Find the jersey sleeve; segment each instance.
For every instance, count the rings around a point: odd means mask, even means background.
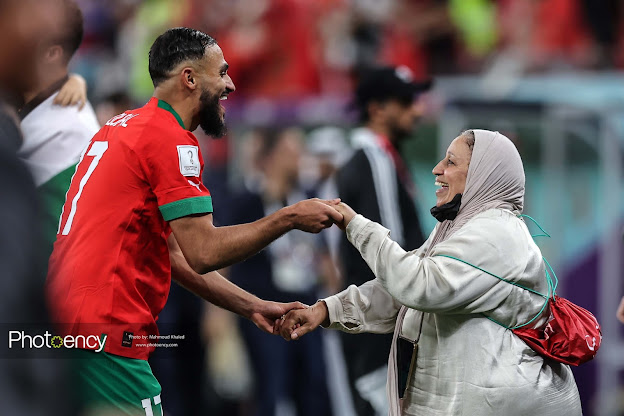
[[[142,159],[146,178],[156,197],[159,209],[165,221],[169,221],[189,215],[211,213],[213,212],[212,199],[209,191],[200,180],[203,169],[203,161],[197,141],[192,138],[190,134],[179,134],[175,140],[160,140],[156,139],[149,145],[142,148],[146,155]]]

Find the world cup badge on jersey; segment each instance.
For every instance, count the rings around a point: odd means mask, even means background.
[[[200,175],[200,164],[198,154],[198,147],[190,145],[179,145],[177,147],[180,167],[180,171],[183,176],[189,177],[193,176],[198,178]]]

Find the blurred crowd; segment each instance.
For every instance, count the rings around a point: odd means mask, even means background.
[[[77,71],[86,75],[97,101],[114,92],[126,92],[141,102],[151,93],[151,84],[146,71],[147,51],[153,39],[167,27],[188,26],[199,29],[215,37],[226,53],[231,75],[238,88],[237,97],[294,98],[310,95],[333,95],[349,93],[354,69],[381,63],[408,66],[419,79],[434,75],[475,73],[501,66],[507,70],[523,73],[570,70],[613,69],[624,67],[624,8],[619,0],[357,0],[177,0],[118,0],[103,2],[96,0],[79,0],[85,14],[85,40],[75,62]]]
[[[112,0],[77,0],[84,14],[85,38],[70,67],[85,78],[100,126],[118,113],[143,104],[154,91],[147,69],[148,50],[155,37],[171,26],[189,26],[215,36],[230,66],[228,71],[237,88],[225,107],[250,100],[294,101],[316,96],[352,97],[359,69],[381,64],[408,67],[416,80],[432,79],[439,75],[481,73],[500,70],[521,74],[553,71],[624,70],[624,3],[616,0]],[[184,334],[190,338],[186,350],[157,350],[151,364],[163,387],[163,399],[171,415],[193,414],[198,401],[213,414],[349,415],[353,412],[345,367],[337,335],[319,331],[294,346],[259,331],[252,323],[209,305],[173,284],[168,305],[161,315],[162,332]],[[338,127],[324,126],[311,130],[296,126],[231,126],[229,139],[216,141],[197,131],[206,164],[204,180],[213,197],[215,223],[222,225],[251,222],[293,202],[310,197],[332,198],[339,195],[332,176],[353,154],[346,122]],[[251,260],[224,271],[235,283],[265,299],[313,303],[319,298],[342,290],[346,283],[336,254],[340,236],[331,229],[318,236],[290,233]],[[269,360],[279,356],[279,366]]]

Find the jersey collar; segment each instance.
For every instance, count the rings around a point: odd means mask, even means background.
[[[182,120],[182,119],[179,114],[175,111],[171,105],[164,101],[159,99],[158,102],[157,106],[160,108],[165,110],[171,113],[176,119],[180,125],[183,129],[186,129]]]

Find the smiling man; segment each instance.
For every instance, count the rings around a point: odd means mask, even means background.
[[[62,324],[65,335],[107,335],[103,353],[86,350],[76,351],[86,359],[78,360],[80,396],[87,411],[109,410],[115,414],[162,414],[161,389],[146,360],[154,348],[149,342],[159,334],[155,320],[167,301],[171,278],[204,299],[252,320],[259,328],[272,333],[274,320],[293,308],[304,307],[298,303],[285,304],[263,301],[232,284],[215,271],[252,255],[286,232],[294,228],[317,233],[343,218],[331,205],[337,201],[305,200],[252,223],[227,227],[215,227],[212,222],[212,202],[210,194],[201,181],[203,162],[197,140],[191,132],[199,126],[208,134],[217,137],[225,133],[225,111],[220,102],[236,89],[227,72],[228,65],[220,48],[210,36],[187,27],[169,30],[157,38],[150,50],[149,69],[155,88],[153,97],[144,107],[115,116],[97,133],[82,155],[67,195],[49,268],[48,295],[55,321]]]

